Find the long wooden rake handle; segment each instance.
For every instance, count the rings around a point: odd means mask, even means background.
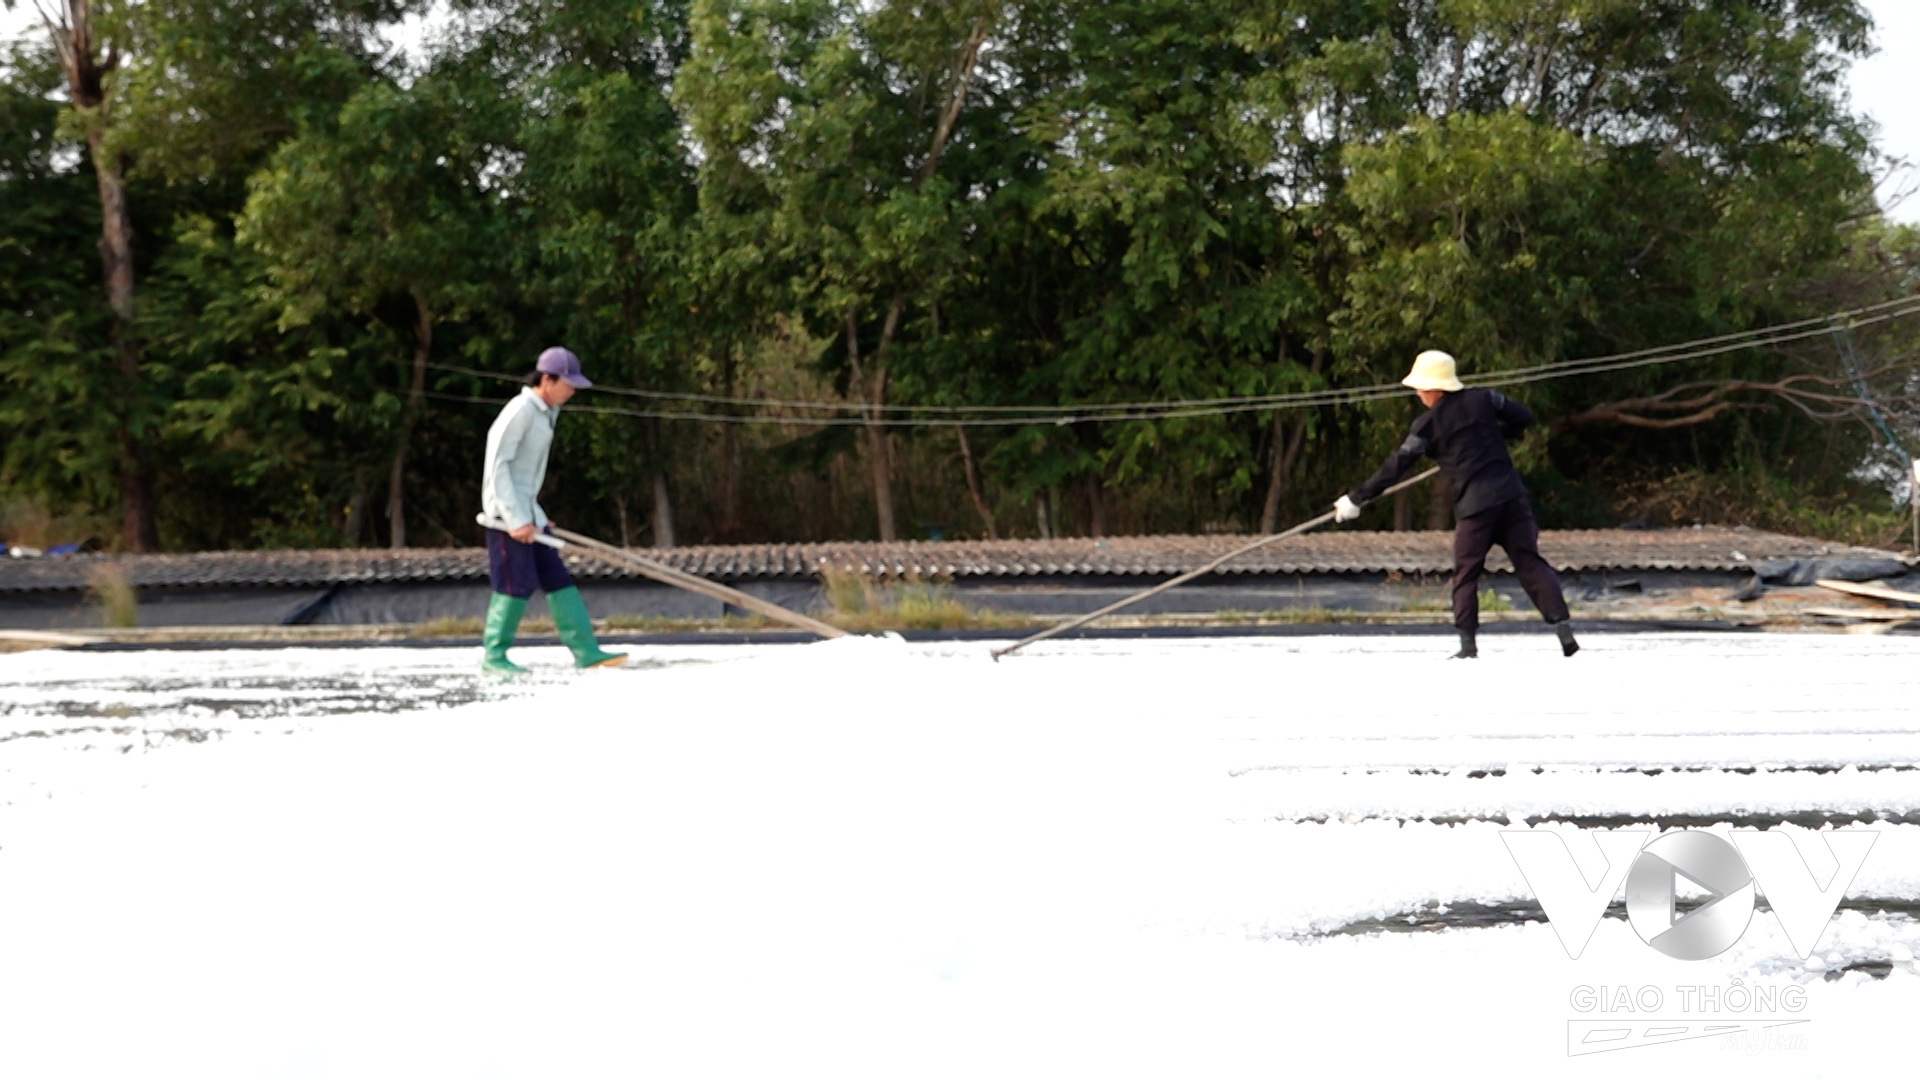
[[[1235,549],[1203,566],[1116,602],[1091,613],[1049,628],[1010,645],[991,651],[995,661],[1028,645],[1051,638],[1138,603],[1150,597],[1206,575],[1231,560],[1265,546],[1300,534],[1333,520],[1334,514],[1330,511],[1279,533],[1263,537]],[[1381,493],[1382,497],[1413,486],[1430,478],[1440,470],[1436,466],[1390,487]]]
[[[825,638],[847,637],[846,631],[727,586],[673,568],[588,536],[552,526],[551,533],[605,561],[630,569],[648,578],[726,603],[808,631]]]

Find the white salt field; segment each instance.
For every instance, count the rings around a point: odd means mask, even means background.
[[[506,683],[480,677],[473,649],[331,649],[24,653],[0,657],[0,1077],[1189,1076],[1361,1075],[1586,1076],[1621,1065],[1673,1074],[1718,1063],[1756,1076],[1835,1076],[1912,1065],[1905,1023],[1920,1003],[1920,816],[1920,642],[1896,636],[1593,634],[1571,661],[1543,634],[1483,638],[1481,661],[1450,664],[1441,637],[1348,637],[1049,643],[993,664],[984,644],[918,645],[871,638],[808,646],[641,648],[629,669],[574,674],[559,650],[517,649],[531,676]],[[1774,826],[1784,821],[1817,886],[1835,872],[1820,832],[1867,830],[1878,836],[1805,960],[1764,903],[1734,945],[1708,960],[1680,961],[1649,948],[1622,917],[1603,917],[1579,959],[1569,958],[1502,840],[1503,830],[1556,830],[1590,881],[1607,865],[1586,833]]]

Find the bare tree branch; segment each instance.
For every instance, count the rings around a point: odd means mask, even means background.
[[[988,15],[983,14],[976,18],[969,36],[956,60],[953,72],[954,86],[952,93],[942,109],[933,136],[929,155],[918,172],[915,187],[922,185],[933,176],[971,84],[975,71],[977,54],[987,35],[991,25]]]
[[[1850,392],[1854,378],[1803,373],[1768,382],[1735,379],[1698,381],[1680,384],[1656,394],[1601,404],[1555,419],[1548,429],[1554,434],[1597,423],[1613,423],[1650,430],[1665,430],[1707,423],[1730,410],[1763,407],[1761,403],[1730,400],[1730,394],[1759,394],[1793,406],[1810,418],[1821,422],[1859,418],[1864,407],[1857,393]],[[1862,374],[1860,383],[1898,372],[1911,373],[1916,369],[1911,357],[1902,357]],[[1882,404],[1906,403],[1916,399],[1913,393],[1877,397]]]

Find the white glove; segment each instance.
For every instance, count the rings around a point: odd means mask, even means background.
[[[1353,520],[1359,517],[1362,509],[1346,495],[1342,495],[1334,505],[1335,522],[1345,522]]]

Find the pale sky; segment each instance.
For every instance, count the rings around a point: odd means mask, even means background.
[[[1865,0],[1877,24],[1876,43],[1880,51],[1853,69],[1852,96],[1855,109],[1872,117],[1879,125],[1878,143],[1885,153],[1914,163],[1890,177],[1879,189],[1883,203],[1910,189],[1917,192],[1894,207],[1890,215],[1904,222],[1920,224],[1920,165],[1920,83],[1920,0]],[[6,0],[0,0],[0,36],[9,38],[26,31],[38,32],[39,24],[30,0],[13,0],[12,8],[5,8]],[[420,26],[407,26],[394,37],[402,43],[416,46],[422,35]]]
[[[1855,110],[1869,115],[1879,124],[1878,142],[1883,152],[1907,160],[1909,165],[1880,186],[1883,204],[1900,192],[1920,187],[1920,112],[1915,101],[1920,98],[1920,3],[1915,0],[1866,0],[1875,22],[1878,52],[1853,68],[1852,93]],[[1905,223],[1920,224],[1920,193],[1915,193],[1890,211],[1890,216]]]

